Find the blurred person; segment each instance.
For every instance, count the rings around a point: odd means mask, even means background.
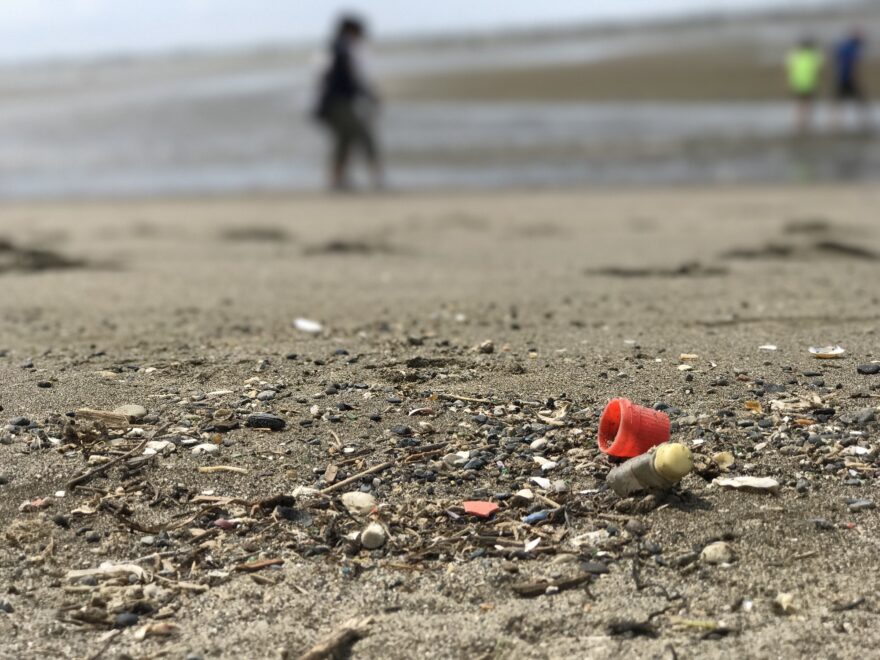
[[[815,99],[820,87],[824,65],[824,58],[814,39],[806,38],[788,53],[786,64],[789,87],[796,101],[795,114],[795,128],[800,133],[808,133],[812,127]]]
[[[840,123],[840,115],[844,104],[851,103],[859,106],[861,114],[863,128],[868,129],[870,122],[870,110],[867,96],[863,84],[862,70],[865,46],[864,37],[860,30],[854,29],[842,40],[838,43],[834,51],[835,91],[835,105],[833,117],[833,127],[838,130]]]
[[[321,81],[316,117],[328,128],[332,139],[329,179],[331,188],[337,190],[347,190],[351,188],[349,173],[351,157],[354,151],[361,151],[366,158],[371,171],[374,186],[378,188],[383,186],[382,166],[374,126],[379,104],[378,95],[366,78],[363,67],[361,49],[367,35],[366,27],[358,17],[346,16],[340,19],[333,39],[330,45],[330,64]]]

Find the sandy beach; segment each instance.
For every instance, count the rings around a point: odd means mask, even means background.
[[[636,188],[330,197],[320,195],[227,197],[192,200],[5,204],[0,211],[0,393],[0,523],[7,551],[0,554],[0,657],[296,658],[355,618],[366,636],[352,645],[351,658],[865,657],[877,644],[874,578],[878,537],[876,409],[880,377],[856,371],[877,359],[879,240],[873,209],[880,199],[876,186]],[[598,414],[616,395],[667,410],[675,438],[693,447],[699,468],[668,496],[621,499],[603,487],[611,462],[595,448]],[[771,477],[779,483],[778,495],[728,490],[712,484],[720,451],[733,453],[727,476]],[[147,414],[118,425],[90,422],[80,409],[112,410],[123,405],[142,406]],[[375,496],[376,507],[362,514],[348,512],[339,495],[359,488]],[[355,539],[371,520],[382,523],[385,544],[369,552]],[[489,500],[501,507],[491,520],[464,515],[463,500]],[[246,427],[253,413],[275,414],[286,426],[275,432]],[[842,344],[843,359],[816,361],[808,347]],[[722,565],[700,554],[715,541],[728,544]],[[317,335],[295,329],[299,317],[321,322]],[[148,439],[164,441],[153,458],[139,458]],[[124,565],[115,574],[87,573],[107,562]],[[525,487],[537,494],[531,506],[511,496]],[[71,481],[121,456],[120,461],[76,484]],[[444,458],[467,451],[467,467]],[[523,523],[528,513],[545,512],[543,522]],[[557,464],[543,472],[535,456]]]

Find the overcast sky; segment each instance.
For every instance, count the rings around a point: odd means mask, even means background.
[[[353,0],[347,3],[334,0],[0,0],[0,59],[15,59],[61,55],[103,53],[322,39],[334,17],[343,10],[354,10],[370,18],[376,35],[399,35],[412,33],[538,25],[646,15],[665,15],[695,10],[719,10],[786,5],[827,4],[833,0],[401,0]]]

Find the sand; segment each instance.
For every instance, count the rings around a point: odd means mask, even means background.
[[[323,197],[318,196],[9,205],[0,208],[0,237],[86,262],[86,267],[28,273],[24,257],[0,273],[0,404],[4,421],[22,414],[49,429],[53,413],[140,403],[161,421],[199,420],[218,404],[276,412],[290,422],[280,434],[237,428],[216,459],[193,457],[185,447],[149,465],[126,494],[113,491],[124,481],[116,467],[81,490],[52,497],[87,466],[82,450],[36,447],[27,433],[0,445],[0,522],[6,541],[0,553],[0,595],[15,611],[0,615],[0,657],[97,657],[295,657],[352,617],[373,617],[368,636],[353,646],[353,658],[865,657],[875,645],[877,511],[850,512],[843,498],[876,498],[874,453],[862,458],[864,485],[847,485],[848,470],[824,469],[820,453],[768,437],[785,421],[775,418],[761,449],[736,424],[717,423],[720,409],[747,420],[756,379],[785,385],[789,394],[767,393],[761,400],[823,392],[840,414],[876,405],[878,377],[857,375],[855,366],[877,358],[878,190],[858,187],[638,189]],[[71,622],[92,596],[88,588],[64,591],[66,570],[145,557],[156,551],[126,519],[148,528],[199,510],[190,498],[205,492],[252,501],[314,485],[329,463],[340,463],[333,435],[358,451],[355,467],[393,461],[373,490],[393,539],[382,551],[345,553],[343,538],[252,510],[253,521],[214,537],[189,574],[164,576],[210,587],[173,596],[165,620],[180,626],[172,637],[135,637],[151,617],[107,640],[104,627]],[[522,404],[530,420],[549,399],[572,402],[573,417],[552,437],[547,456],[562,463],[550,476],[568,481],[567,518],[529,531],[504,501],[500,519],[514,521],[521,542],[538,534],[559,551],[516,559],[452,551],[433,558],[416,556],[417,539],[467,530],[492,531],[494,523],[456,521],[443,513],[478,491],[516,490],[527,482],[529,460],[511,456],[509,482],[490,463],[470,481],[442,474],[432,483],[412,479],[394,425],[414,426],[423,446],[444,441],[450,449],[471,449],[486,441],[474,415],[505,418],[492,404],[457,407],[431,393]],[[611,464],[593,448],[597,413],[612,396],[679,407],[677,419],[708,414],[694,426],[676,424],[675,438],[690,443],[706,428],[704,458],[724,449],[738,454],[732,473],[775,477],[783,485],[779,496],[725,491],[692,474],[667,506],[641,513],[619,507],[614,495],[594,493]],[[610,571],[584,587],[526,600],[512,590],[517,581],[571,576],[589,558],[607,562]],[[677,565],[678,558],[725,538],[737,557],[731,566]],[[658,636],[629,638],[608,632],[615,619],[649,620]],[[228,569],[256,558],[284,558],[284,567],[249,576]],[[809,345],[839,343],[848,350],[844,360],[820,363],[807,353]],[[99,506],[102,499],[130,503],[130,513],[74,516],[74,508]],[[173,567],[198,544],[185,528],[170,535]],[[337,423],[311,417],[310,406],[331,407],[342,400],[356,409]],[[570,539],[611,525],[617,537],[575,551]],[[273,402],[251,402],[252,378],[284,385]],[[425,405],[435,408],[433,436],[407,413]],[[313,337],[291,327],[296,316],[319,320],[326,331]],[[780,615],[772,603],[781,592],[793,594],[795,610]],[[196,468],[217,462],[249,471],[206,475]],[[41,497],[53,500],[46,511],[19,511],[20,503]],[[307,556],[315,537],[329,539],[328,554]],[[320,522],[328,514],[301,497],[296,503]],[[698,354],[689,373],[678,370],[681,353]],[[206,404],[193,394],[233,390]],[[428,523],[416,520],[419,507],[435,507]],[[805,370],[824,373],[825,386],[813,385]],[[55,514],[70,517],[70,530],[51,522]],[[491,355],[473,349],[487,339],[495,343]],[[98,542],[86,543],[84,526],[99,532]],[[873,448],[874,427],[858,443]],[[803,494],[794,489],[801,476],[810,484]],[[340,514],[345,531],[359,527]],[[121,590],[104,590],[111,605]],[[336,382],[339,394],[322,394]]]

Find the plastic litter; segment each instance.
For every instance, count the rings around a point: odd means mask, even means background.
[[[814,347],[809,347],[809,351],[816,359],[837,359],[843,356],[846,352],[844,348],[838,345],[833,346],[829,345],[830,346]]]
[[[693,459],[690,449],[684,445],[676,443],[668,443],[660,446],[654,451],[631,459],[611,470],[606,479],[609,487],[622,497],[626,497],[633,493],[641,491],[660,491],[670,489],[693,469]]]
[[[643,454],[653,447],[669,441],[670,435],[670,421],[668,416],[661,412],[635,404],[624,398],[615,398],[608,403],[601,416],[599,424],[598,440],[599,448],[605,453],[620,458],[631,458]]]

